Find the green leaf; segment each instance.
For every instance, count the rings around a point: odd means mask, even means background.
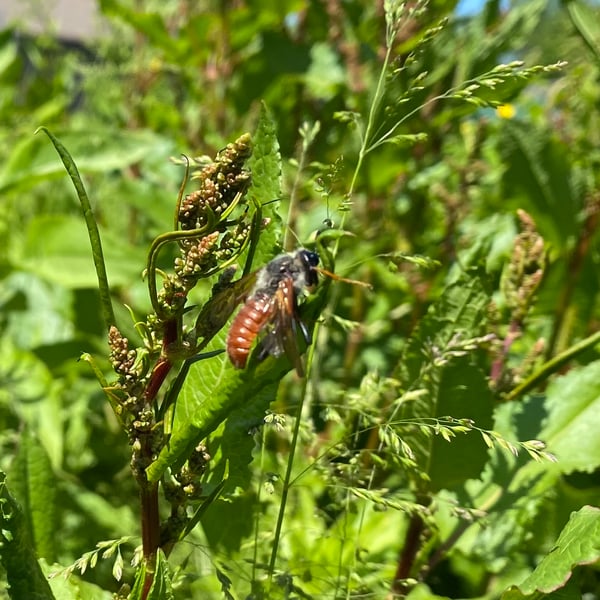
[[[153,481],[158,480],[166,468],[174,464],[182,464],[195,445],[201,440],[217,430],[222,422],[230,416],[234,416],[231,433],[233,442],[232,448],[241,443],[235,432],[237,428],[250,428],[261,424],[264,413],[273,399],[279,381],[292,367],[286,355],[276,358],[270,357],[258,364],[250,358],[248,366],[242,370],[234,368],[226,356],[222,354],[206,360],[197,361],[191,368],[176,402],[172,436],[169,443],[161,452],[157,460],[147,468],[148,478]],[[315,294],[302,304],[300,316],[306,324],[315,323],[326,301],[330,282],[323,282]],[[206,349],[207,352],[225,348],[226,327],[211,342]],[[236,482],[238,462],[230,464],[230,483]],[[225,467],[224,463],[217,477],[222,477]],[[246,449],[240,455],[245,457]],[[244,457],[239,464],[244,464]],[[239,409],[239,414],[233,415]]]
[[[5,481],[5,474],[0,471],[0,560],[6,572],[6,576],[9,587],[9,593],[12,598],[21,598],[31,600],[53,600],[54,598],[49,585],[37,562],[35,551],[26,517],[7,487]]]
[[[262,394],[269,386],[278,382],[291,366],[284,357],[276,361],[269,359],[257,366],[250,365],[244,370],[235,369],[224,354],[194,364],[191,368],[176,403],[173,430],[169,444],[162,450],[158,458],[147,470],[149,479],[157,480],[168,466],[177,463],[182,463],[197,442],[203,439],[216,430],[223,421],[238,409],[243,412],[238,418],[247,424],[248,428],[260,425],[262,416],[274,398],[273,392],[267,396]],[[223,331],[212,340],[206,351],[225,347],[225,335]],[[236,464],[230,464],[230,476],[235,480]],[[259,395],[256,403],[252,402],[257,394]],[[225,468],[224,462],[222,468],[223,472]]]
[[[77,195],[83,215],[87,230],[98,281],[98,286],[104,318],[107,328],[115,324],[115,318],[110,296],[110,291],[106,271],[106,266],[103,253],[102,244],[98,228],[98,224],[91,206],[90,201],[75,162],[64,145],[48,130],[44,127],[40,128],[50,139],[61,159],[71,179]]]
[[[83,173],[96,172],[107,172],[117,169],[122,169],[156,155],[161,159],[175,152],[173,144],[166,139],[144,130],[140,131],[111,130],[105,128],[80,131],[59,132],[61,142],[77,160],[78,169]],[[64,166],[53,147],[38,136],[31,136],[20,141],[12,151],[8,159],[0,169],[0,193],[14,188],[27,189],[48,178],[64,177]]]
[[[29,224],[25,244],[17,261],[22,269],[32,272],[45,279],[69,288],[96,288],[98,283],[88,236],[85,224],[81,218],[53,215],[41,215],[32,219]],[[129,285],[132,279],[141,279],[141,267],[145,262],[145,255],[142,250],[131,246],[121,237],[107,230],[102,236],[106,250],[106,260],[108,277],[111,285]]]
[[[600,467],[600,436],[596,434],[600,429],[600,360],[580,368],[574,369],[565,375],[554,380],[547,389],[547,399],[545,405],[548,416],[539,437],[546,442],[548,451],[556,455],[558,462],[551,468],[565,474],[578,470],[592,472]]]
[[[10,476],[11,484],[27,516],[32,538],[38,555],[48,560],[53,561],[57,551],[56,529],[58,524],[58,517],[56,499],[56,482],[48,456],[44,448],[26,428],[21,435],[19,450],[11,466]]]
[[[531,534],[531,529],[543,507],[544,497],[543,492],[553,485],[554,475],[545,484],[543,478],[553,466],[548,460],[541,463],[533,462],[523,450],[516,456],[496,442],[489,452],[489,460],[480,478],[466,481],[463,491],[458,494],[460,504],[485,510],[487,527],[461,538],[458,543],[461,552],[485,562],[487,570],[493,573],[504,573],[510,566],[510,557],[516,554]],[[520,439],[530,439],[539,437],[540,422],[546,412],[541,399],[529,397],[518,403],[503,403],[495,409],[493,430],[497,435],[510,442]],[[460,519],[456,524],[460,528]]]
[[[180,57],[179,46],[177,43],[177,37],[170,34],[166,24],[160,14],[131,9],[126,5],[115,0],[100,0],[100,5],[102,12],[108,16],[117,17],[132,27],[132,29],[146,38],[146,42],[164,50],[174,59]],[[184,36],[183,41],[187,40]]]
[[[136,572],[135,580],[130,593],[127,600],[143,600],[143,593],[146,570],[146,562],[143,560]]]
[[[167,561],[162,551],[158,550],[156,557],[155,571],[151,587],[147,595],[144,595],[144,590],[146,575],[148,568],[146,561],[143,561],[136,574],[136,578],[130,594],[127,600],[172,600],[175,598],[172,587],[171,578]]]
[[[469,418],[480,428],[488,429],[492,427],[493,399],[485,374],[477,367],[469,363],[470,358],[466,357],[450,364],[442,372],[438,389],[438,395],[436,403],[436,416],[450,415],[456,418]],[[428,472],[434,489],[451,489],[469,479],[478,477],[483,469],[488,459],[487,446],[479,433],[474,430],[464,433],[459,433],[448,442],[436,435],[431,441],[431,452]]]
[[[146,574],[148,571],[148,566],[144,560],[136,572],[135,581],[127,600],[172,600],[175,598],[171,581],[171,575],[169,571],[169,564],[162,550],[158,550],[156,557],[156,562],[152,584],[147,595],[144,595],[144,588],[146,581]]]
[[[254,530],[255,522],[250,516],[255,514],[257,506],[257,498],[253,490],[248,490],[244,493],[231,494],[232,490],[229,490],[231,496],[218,500],[209,507],[201,521],[202,529],[211,548],[228,553],[234,554],[240,551]],[[246,433],[246,437],[252,439],[254,438]]]
[[[157,552],[154,579],[146,600],[174,600],[175,597],[173,592],[168,562],[163,552],[160,550]]]
[[[572,169],[566,152],[567,147],[546,131],[536,126],[519,122],[506,122],[503,129],[504,136],[501,145],[502,154],[508,166],[503,177],[505,197],[512,198],[515,208],[522,208],[531,214],[539,228],[541,234],[558,248],[563,248],[566,241],[577,232],[579,225],[577,217],[582,201],[580,195],[574,188]]]
[[[502,600],[517,600],[533,596],[538,598],[540,594],[549,594],[563,588],[572,576],[574,570],[577,566],[597,563],[600,559],[600,511],[599,507],[585,506],[578,511],[573,513],[554,546],[530,576],[518,586],[512,586],[502,596]]]
[[[547,390],[546,398],[534,397],[524,405],[528,407],[537,407],[530,416],[538,425],[541,414],[546,416],[543,429],[534,432],[530,437],[535,437],[545,442],[548,452],[556,456],[558,462],[526,463],[512,478],[511,487],[515,489],[530,490],[535,483],[536,494],[540,494],[554,487],[558,477],[577,471],[594,472],[600,465],[600,441],[596,433],[600,425],[600,360],[573,370],[567,374],[552,381]],[[526,413],[533,412],[528,409]]]
[[[593,8],[588,4],[579,0],[567,0],[565,3],[570,17],[573,24],[584,41],[593,53],[597,61],[600,59],[600,28],[598,19],[599,15],[598,10]]]
[[[432,306],[409,342],[399,366],[406,386],[429,390],[408,406],[404,416],[421,421],[447,416],[473,419],[478,427],[487,428],[491,425],[492,399],[484,374],[473,364],[475,338],[485,333],[486,312],[489,301],[486,275],[478,269],[470,269],[459,276],[458,280],[447,286],[439,300]],[[399,434],[415,452],[418,463],[428,470],[434,490],[454,486],[469,478],[478,476],[486,461],[486,445],[478,434],[468,433],[447,443],[439,436],[429,437],[414,427],[406,431],[400,423]],[[462,350],[463,342],[469,350]]]
[[[223,476],[225,469],[229,468],[229,475],[223,495],[232,494],[227,500],[214,503],[206,512],[206,516],[202,521],[203,529],[212,547],[220,546],[230,552],[238,551],[244,538],[252,533],[253,520],[248,518],[256,501],[252,485],[252,474],[250,467],[256,445],[255,436],[251,434],[252,430],[263,425],[265,414],[270,404],[275,401],[280,378],[258,390],[254,396],[248,396],[248,401],[233,411],[208,440],[209,450],[212,456],[211,469],[208,480],[217,484]],[[238,492],[245,489],[245,493]]]
[[[248,167],[252,174],[252,182],[247,195],[256,201],[261,207],[263,219],[269,219],[269,224],[261,233],[254,256],[254,268],[260,267],[271,259],[281,250],[281,218],[278,211],[278,202],[273,202],[281,197],[281,182],[282,172],[280,151],[276,133],[276,125],[264,103],[263,102],[257,128],[252,138],[253,142],[253,148],[252,155],[248,161]]]

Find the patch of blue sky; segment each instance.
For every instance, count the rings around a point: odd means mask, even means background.
[[[477,14],[482,10],[486,3],[486,0],[460,0],[455,10],[456,16],[461,17],[468,17]],[[508,9],[510,4],[509,0],[501,0],[501,9]]]

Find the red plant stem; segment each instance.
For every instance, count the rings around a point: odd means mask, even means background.
[[[165,327],[161,355],[153,369],[151,376],[144,393],[145,400],[149,403],[153,402],[172,367],[173,366],[169,358],[169,350],[173,343],[177,342],[178,334],[178,324],[176,320],[165,322]]]
[[[146,599],[151,589],[154,578],[157,552],[160,544],[160,519],[159,515],[158,482],[150,482],[146,479],[144,468],[152,463],[154,450],[153,448],[154,431],[141,431],[137,434],[140,445],[140,460],[142,467],[138,473],[138,481],[140,488],[140,499],[141,521],[143,555],[146,565],[146,573],[141,598]],[[169,357],[169,349],[177,339],[178,331],[177,320],[166,322],[161,355],[154,367],[144,393],[144,399],[148,405],[153,405],[160,389],[172,367],[172,363]]]
[[[147,402],[152,402],[156,397],[160,388],[164,382],[173,365],[167,357],[161,356],[154,367],[149,381],[144,393],[145,398]]]
[[[405,543],[400,553],[396,573],[392,585],[392,593],[401,595],[407,592],[406,587],[403,582],[410,575],[419,547],[420,540],[424,525],[423,518],[419,515],[413,515],[410,521],[408,530],[405,539]]]
[[[143,553],[146,566],[146,572],[142,594],[142,599],[146,599],[153,583],[156,560],[156,553],[159,547],[160,535],[160,525],[158,507],[158,482],[148,482],[140,490],[141,515],[142,533]]]

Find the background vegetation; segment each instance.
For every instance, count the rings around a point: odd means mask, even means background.
[[[490,0],[473,17],[456,16],[456,1],[394,2],[293,0],[220,2],[98,0],[111,35],[78,45],[24,33],[17,27],[0,32],[0,404],[2,563],[8,598],[359,598],[541,598],[599,597],[600,494],[599,176],[600,28],[593,4],[534,0],[505,4]],[[221,354],[184,367],[169,445],[164,437],[147,470],[130,464],[140,424],[119,421],[119,395],[108,354],[106,323],[86,227],[75,190],[53,143],[37,127],[44,126],[66,147],[82,175],[103,243],[116,323],[133,347],[143,345],[135,322],[156,323],[143,274],[152,240],[173,229],[173,213],[185,169],[181,156],[215,156],[247,131],[253,137],[252,184],[237,219],[250,221],[258,198],[269,221],[261,231],[253,267],[258,268],[281,250],[304,244],[331,218],[336,273],[371,284],[372,290],[339,282],[321,282],[322,293],[304,305],[305,320],[316,328],[303,381],[283,358],[240,373]],[[141,549],[146,478],[162,480],[159,515],[165,527],[157,547]],[[194,497],[181,495],[181,464],[201,440],[208,456],[193,484],[202,488]],[[215,276],[186,291],[189,307],[203,307],[209,296]],[[147,375],[157,359],[157,328],[138,366]],[[152,405],[153,432],[164,429],[164,389]],[[166,250],[158,266],[171,271],[177,247]],[[209,347],[223,348],[225,334],[220,331]],[[95,358],[96,375],[87,360],[76,360],[85,352]]]

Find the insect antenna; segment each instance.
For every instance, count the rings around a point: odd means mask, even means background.
[[[354,285],[358,285],[365,288],[372,289],[372,284],[358,280],[351,279],[340,276],[323,268],[317,266],[313,268],[321,274],[330,278],[336,281],[347,283]]]

